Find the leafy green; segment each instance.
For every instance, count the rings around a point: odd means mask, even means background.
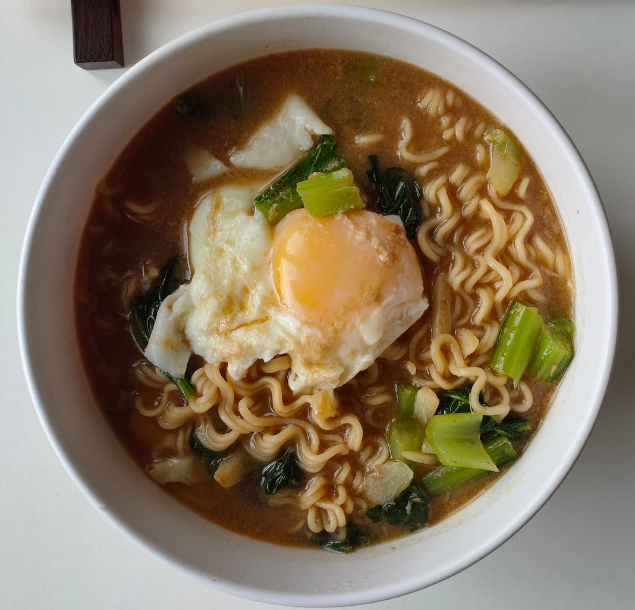
[[[299,182],[296,186],[297,192],[307,212],[314,217],[334,215],[348,210],[365,208],[365,204],[355,183],[352,172],[347,167],[325,174],[316,173],[306,180]]]
[[[199,96],[195,93],[191,91],[187,91],[175,97],[173,101],[176,112],[181,115],[191,118],[204,117],[207,113],[207,109]]]
[[[425,427],[417,418],[411,416],[393,421],[390,426],[387,437],[391,455],[393,459],[401,461],[406,461],[402,454],[403,451],[420,451],[425,438]]]
[[[484,415],[481,426],[481,435],[493,432],[502,436],[513,440],[517,440],[525,433],[532,429],[531,423],[523,418],[506,419],[501,422],[497,422],[495,417]],[[438,394],[440,401],[436,414],[444,414],[467,413],[471,412],[469,397],[470,395],[470,386],[464,386],[453,390],[443,391]],[[481,405],[488,406],[483,400],[481,396]]]
[[[492,432],[511,440],[518,440],[527,432],[531,431],[532,427],[530,422],[523,418],[518,418],[506,419],[501,422],[497,423],[495,419],[490,417],[490,422],[486,427],[482,426],[481,431],[482,434]]]
[[[470,394],[470,386],[466,386],[450,390],[438,392],[439,404],[436,414],[444,414],[467,413],[471,411],[469,398]]]
[[[383,215],[397,214],[402,219],[408,238],[414,237],[423,217],[420,201],[422,194],[421,187],[411,172],[403,168],[397,167],[388,168],[383,176],[380,174],[378,158],[375,154],[369,157],[370,168],[367,172],[368,177],[378,192],[379,196],[377,204],[379,210]]]
[[[552,320],[550,324],[554,327],[560,332],[568,337],[572,342],[575,334],[575,327],[572,321],[567,318],[562,317]]]
[[[411,484],[410,486],[394,499],[382,505],[377,505],[366,510],[366,515],[375,522],[386,521],[388,524],[396,526],[406,526],[412,529],[417,529],[426,525],[428,518],[428,500],[423,490],[415,484]]]
[[[274,225],[282,219],[288,212],[302,207],[302,201],[297,192],[297,183],[308,179],[310,175],[317,172],[322,173],[329,173],[347,167],[346,163],[334,155],[335,145],[335,138],[331,135],[322,135],[317,145],[303,158],[290,168],[287,172],[264,191],[255,200],[255,207],[259,210],[270,225]]]
[[[496,467],[484,448],[480,437],[483,415],[471,412],[440,415],[434,415],[427,424],[426,431],[426,439],[443,465],[475,468],[496,471]]]
[[[397,407],[399,412],[400,417],[411,417],[414,413],[414,408],[415,400],[418,388],[405,382],[397,382],[395,386]]]
[[[178,261],[178,256],[173,256],[164,266],[160,272],[159,278],[154,282],[146,293],[136,297],[132,303],[131,313],[139,331],[147,343],[149,339],[156,320],[156,316],[162,302],[172,291],[170,286],[173,274]]]
[[[501,196],[507,195],[518,178],[522,164],[521,160],[522,156],[522,149],[519,143],[510,135],[500,129],[490,129],[485,134],[485,138],[490,144],[490,167],[486,175],[487,180]]]
[[[131,316],[139,333],[146,344],[149,340],[155,323],[157,314],[162,302],[172,291],[172,279],[179,257],[175,255],[164,266],[161,270],[158,279],[154,282],[146,293],[135,298],[132,303],[131,310]],[[196,394],[188,378],[176,378],[167,373],[167,377],[176,385],[187,402]]]
[[[210,450],[205,447],[199,440],[195,433],[190,436],[190,440],[189,442],[190,446],[198,456],[200,461],[211,474],[217,469],[224,457],[224,456]]]
[[[344,539],[337,539],[334,534],[324,531],[314,535],[311,540],[314,543],[329,551],[346,554],[353,552],[356,547],[363,546],[370,543],[370,537],[361,530],[356,524],[349,522],[346,526],[346,535]]]
[[[492,351],[489,362],[490,366],[497,372],[511,377],[515,383],[519,381],[529,364],[535,351],[543,325],[543,320],[537,308],[526,305],[518,301],[512,301],[509,305],[502,324],[497,342]]]
[[[573,357],[573,345],[572,340],[574,332],[572,323],[567,320],[560,319],[553,323],[545,323],[542,328],[537,345],[528,369],[531,376],[536,380],[552,382],[557,380],[567,368]]]
[[[261,478],[261,484],[266,494],[269,495],[274,494],[282,488],[286,487],[295,488],[300,484],[302,473],[291,450],[287,449],[272,462],[263,468]]]
[[[423,476],[419,481],[429,495],[433,497],[439,496],[454,490],[482,475],[489,472],[484,469],[441,465]],[[509,440],[495,434],[483,440],[483,446],[494,463],[499,468],[516,457],[516,452]]]

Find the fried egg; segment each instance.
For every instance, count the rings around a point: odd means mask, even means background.
[[[189,226],[189,259],[192,269],[192,280],[164,301],[160,309],[145,353],[149,360],[169,374],[182,378],[192,351],[216,366],[226,362],[229,376],[240,380],[257,360],[267,361],[278,355],[288,354],[291,360],[290,387],[295,393],[334,389],[371,365],[380,354],[424,313],[428,306],[419,260],[400,223],[365,209],[318,218],[311,217],[303,208],[291,212],[277,225],[271,228],[253,204],[263,184],[221,186],[200,200]],[[251,150],[244,149],[232,157],[232,164],[249,163],[259,156],[264,141],[277,140],[286,164],[298,158],[308,147],[306,139],[310,133],[329,130],[299,98],[291,97],[276,117],[250,139]]]

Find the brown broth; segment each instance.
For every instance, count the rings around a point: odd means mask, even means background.
[[[383,167],[403,164],[397,155],[401,116],[421,116],[415,103],[424,89],[431,87],[449,88],[446,82],[413,66],[390,59],[351,52],[314,50],[260,58],[213,76],[191,89],[203,101],[204,115],[195,117],[182,116],[171,102],[147,122],[122,153],[105,179],[108,195],[97,192],[83,237],[76,279],[76,307],[77,327],[87,374],[99,404],[116,434],[142,468],[147,462],[149,448],[139,439],[158,438],[164,433],[153,420],[141,421],[133,406],[134,391],[146,392],[132,374],[133,364],[143,356],[132,334],[125,305],[121,301],[121,287],[126,275],[152,262],[159,267],[176,252],[187,252],[187,227],[196,203],[213,188],[223,183],[274,177],[270,172],[235,170],[201,184],[193,184],[182,160],[187,147],[201,145],[227,164],[231,149],[247,140],[260,123],[275,112],[289,94],[298,93],[335,132],[338,155],[347,161],[360,187],[372,197],[373,190],[366,175],[369,154],[378,154]],[[255,538],[286,544],[307,544],[307,533],[283,534],[284,526],[299,516],[289,507],[267,507],[255,471],[241,484],[225,490],[213,482],[191,487],[170,483],[165,488],[190,508],[225,527]],[[531,160],[526,158],[523,173],[531,178],[526,203],[536,215],[535,227],[567,251],[557,213],[542,179]],[[494,474],[430,503],[430,523],[436,523],[475,496],[496,479]],[[550,277],[542,289],[549,299],[540,312],[551,316],[572,314],[571,296],[565,281]],[[553,386],[531,382],[536,405],[525,415],[537,428],[547,410]],[[415,124],[414,150],[434,149],[444,144],[439,130],[426,129],[424,120]],[[501,123],[461,91],[463,113],[477,123],[484,120],[491,127]],[[439,162],[448,174],[459,161],[472,164],[474,141],[470,147],[457,145]],[[127,201],[160,206],[151,223],[142,223],[125,211]],[[354,142],[355,134],[375,132],[385,134],[383,142],[363,149]],[[401,530],[364,522],[374,541],[396,536]],[[392,383],[404,375],[397,365],[382,365],[381,383]],[[421,256],[428,296],[436,266]],[[182,282],[189,279],[190,271],[185,260],[177,271]],[[244,97],[241,105],[237,91],[237,80],[241,83]],[[375,82],[368,82],[368,72],[376,72]],[[520,452],[528,440],[514,443]]]

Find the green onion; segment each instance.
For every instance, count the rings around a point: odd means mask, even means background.
[[[470,413],[455,413],[457,414],[436,415],[431,418],[426,428],[426,438],[442,464],[448,466],[456,466],[496,471],[497,467],[486,452],[480,439],[480,434],[483,415]]]
[[[387,438],[392,458],[406,463],[406,459],[402,456],[402,451],[420,451],[425,438],[425,429],[418,419],[411,417],[395,420],[390,426]]]
[[[366,510],[366,515],[373,521],[377,523],[383,521],[394,526],[407,526],[414,530],[426,525],[428,520],[428,504],[426,496],[420,488],[416,485],[410,485],[407,489],[402,492],[398,497],[382,505],[376,505]]]
[[[529,373],[535,380],[552,382],[557,380],[562,374],[569,364],[573,356],[573,349],[570,335],[560,331],[554,324],[544,324],[542,328],[535,352],[529,366]],[[561,328],[565,327],[560,323]]]
[[[414,408],[415,400],[418,389],[414,386],[403,382],[400,382],[395,385],[397,407],[399,412],[399,416],[403,418],[410,417],[414,414]]]
[[[515,383],[519,381],[530,362],[536,347],[543,323],[542,318],[536,308],[525,305],[517,301],[512,301],[508,309],[500,331],[499,337],[491,355],[489,364],[497,372],[511,377]]]
[[[491,144],[490,149],[490,167],[486,175],[487,180],[495,189],[497,193],[503,196],[507,195],[516,181],[520,172],[522,151],[520,145],[516,140],[501,129],[489,129],[485,135],[485,139]]]
[[[297,191],[308,213],[314,217],[319,217],[333,215],[351,209],[359,209],[365,206],[359,190],[354,184],[354,178],[352,173],[347,167],[333,172],[324,174],[314,174],[308,179],[297,183]]]
[[[346,163],[334,155],[335,141],[333,135],[322,135],[317,145],[303,158],[294,165],[281,177],[259,195],[255,200],[255,207],[262,213],[268,224],[274,225],[278,222],[288,213],[295,209],[301,208],[303,204],[301,199],[297,192],[296,186],[300,182],[308,179],[310,175],[317,172],[322,173],[328,173],[346,167]]]
[[[451,491],[488,472],[487,470],[475,468],[466,468],[442,465],[436,468],[421,478],[419,482],[430,496],[439,496]],[[499,468],[516,457],[516,452],[509,440],[497,435],[484,440],[483,445],[490,458]]]

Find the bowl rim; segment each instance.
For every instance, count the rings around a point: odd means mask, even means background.
[[[317,16],[353,18],[366,23],[389,23],[397,29],[415,29],[437,37],[469,52],[492,71],[496,71],[521,95],[567,150],[588,199],[589,207],[595,211],[598,223],[595,228],[605,255],[610,308],[606,313],[607,319],[606,356],[598,372],[592,409],[578,433],[575,444],[569,446],[564,460],[558,465],[557,472],[524,509],[499,532],[443,570],[438,570],[431,582],[426,583],[424,577],[382,584],[369,590],[303,594],[265,589],[222,578],[214,578],[213,587],[221,591],[258,601],[288,605],[318,605],[327,606],[369,603],[405,595],[441,581],[463,570],[491,553],[525,525],[551,497],[575,464],[593,428],[607,388],[616,348],[618,321],[618,289],[616,265],[609,227],[599,193],[587,167],[575,145],[560,123],[528,86],[495,59],[468,42],[438,27],[414,18],[381,9],[337,4],[305,4],[261,8],[222,18],[186,33],[163,45],[129,68],[106,89],[89,107],[66,137],[46,173],[30,214],[20,257],[17,293],[17,322],[20,353],[28,388],[39,419],[56,453],[73,480],[97,509],[102,501],[68,455],[61,440],[57,438],[28,345],[28,315],[26,297],[28,271],[33,253],[34,233],[58,171],[64,159],[85,127],[104,104],[141,72],[151,69],[165,57],[187,46],[225,30],[237,29],[256,22],[275,21],[288,16],[311,18]],[[100,510],[118,530],[166,563],[208,585],[212,584],[207,576],[170,552],[158,548],[146,537],[113,512]]]

